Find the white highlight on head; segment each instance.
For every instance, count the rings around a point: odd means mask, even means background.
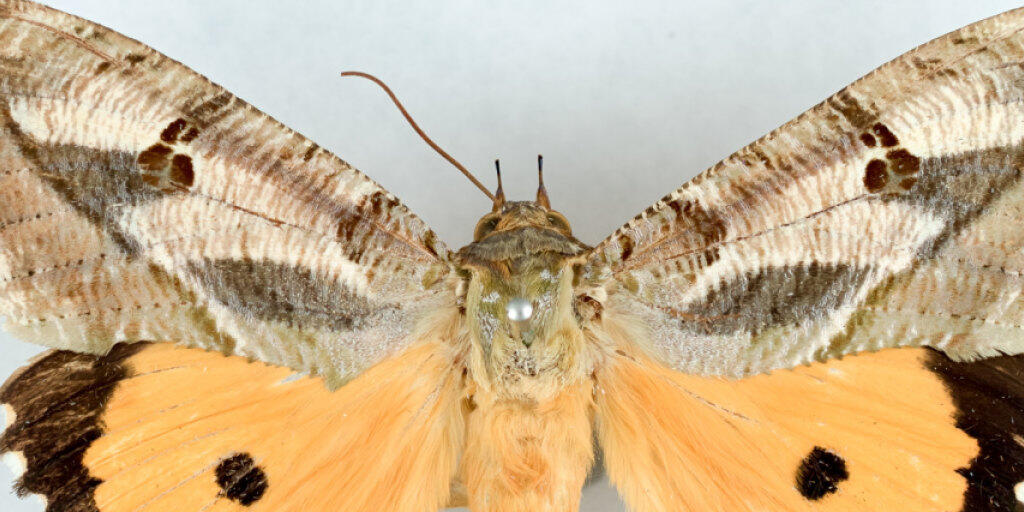
[[[519,322],[527,320],[531,318],[533,313],[533,306],[531,302],[522,298],[512,298],[506,305],[506,309],[509,320],[516,322]]]
[[[1024,503],[1024,481],[1017,483],[1014,487],[1014,494],[1018,502]]]

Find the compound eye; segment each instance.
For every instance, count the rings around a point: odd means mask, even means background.
[[[567,234],[571,234],[571,228],[567,219],[559,213],[555,212],[549,212],[547,215],[547,222],[554,228]]]
[[[476,226],[474,233],[474,242],[479,241],[484,237],[493,232],[500,220],[500,215],[490,215],[481,219]]]

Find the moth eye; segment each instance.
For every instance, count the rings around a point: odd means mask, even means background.
[[[474,241],[478,241],[495,229],[501,217],[495,216],[496,217],[485,218],[480,221],[477,226],[474,233]]]
[[[547,216],[548,223],[557,229],[565,232],[570,234],[571,229],[567,220],[561,215],[557,213],[549,213]]]

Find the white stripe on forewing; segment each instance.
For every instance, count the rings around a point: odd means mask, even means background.
[[[202,197],[192,196],[171,196],[133,208],[126,216],[127,224],[123,226],[146,246],[152,258],[166,268],[174,268],[184,263],[181,258],[196,261],[207,259],[229,259],[238,260],[246,258],[270,261],[309,269],[312,273],[330,276],[360,295],[369,295],[371,291],[366,279],[365,268],[347,259],[345,247],[338,240],[328,237],[311,236],[307,230],[286,225],[276,226],[267,221]]]
[[[850,202],[814,217],[766,232],[760,236],[729,242],[718,247],[718,260],[698,274],[695,282],[683,292],[678,308],[701,300],[716,286],[769,266],[807,265],[811,263],[867,266],[893,273],[909,265],[918,247],[941,231],[945,225],[942,220],[914,206],[899,202],[874,199]]]
[[[103,150],[115,150],[133,152],[140,152],[158,141],[160,132],[176,118],[172,115],[161,114],[152,110],[138,113],[140,117],[130,116],[123,112],[116,111],[112,105],[96,105],[71,99],[12,96],[8,104],[13,120],[24,134],[43,144],[68,144]]]
[[[1024,98],[1008,98],[1005,103],[991,102],[978,103],[962,96],[965,92],[946,86],[932,91],[928,96],[914,99],[908,108],[896,110],[891,118],[882,120],[898,138],[901,146],[922,159],[946,156],[1007,146],[1021,143],[1024,139]]]

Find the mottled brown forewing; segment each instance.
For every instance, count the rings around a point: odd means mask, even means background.
[[[638,337],[659,360],[683,371],[711,375],[744,376],[859,351],[898,346],[933,346],[957,360],[1024,351],[1024,302],[1022,298],[1024,262],[1024,185],[1021,181],[1024,157],[1024,11],[1015,10],[969,26],[924,45],[869,74],[786,125],[741,150],[657,202],[596,247],[585,273],[597,293],[608,293],[606,317],[642,326]]]
[[[441,278],[447,271],[448,249],[392,195],[336,157],[187,68],[141,44],[95,24],[27,1],[0,2],[0,157],[5,165],[0,177],[0,313],[17,336],[51,346],[101,354],[118,342],[168,339],[322,374],[333,387],[408,343],[415,322],[453,301]]]

